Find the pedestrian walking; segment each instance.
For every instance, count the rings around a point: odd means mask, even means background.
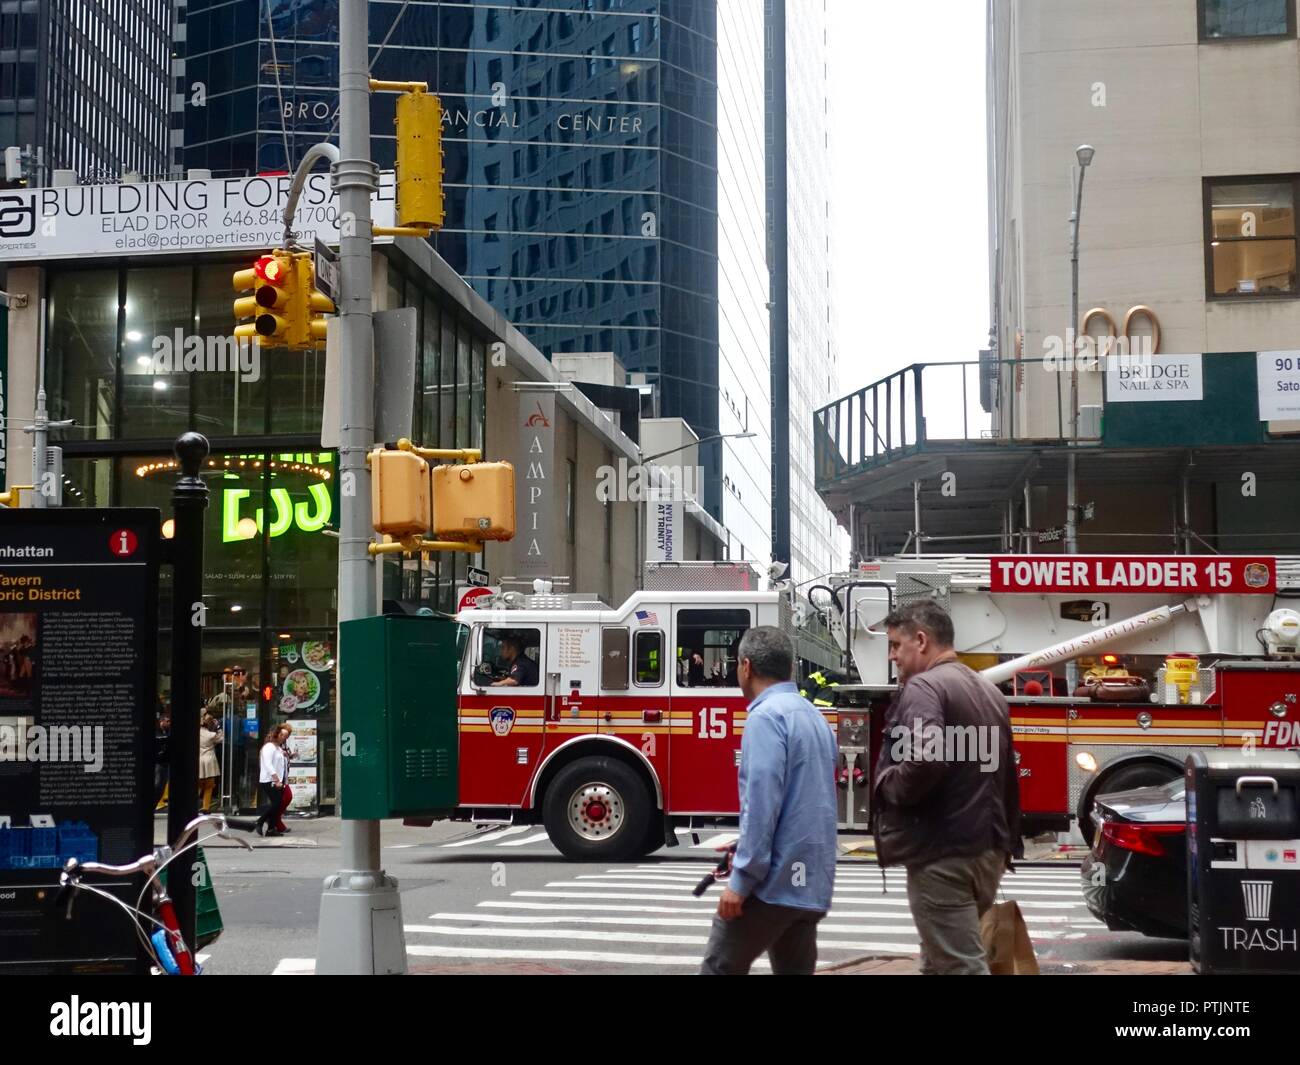
[[[220,776],[220,765],[216,755],[216,746],[224,741],[222,726],[211,713],[203,712],[201,719],[199,734],[199,788],[202,813],[210,812],[212,796]]]
[[[928,974],[989,974],[979,919],[993,904],[999,884],[1012,856],[1023,857],[1018,786],[1007,701],[993,685],[957,660],[952,619],[939,603],[923,599],[900,607],[886,617],[890,661],[896,664],[901,690],[886,715],[872,803],[876,852],[881,866],[905,865],[909,904],[921,945],[921,972]]]
[[[758,957],[766,951],[775,974],[812,974],[816,961],[816,927],[831,906],[837,847],[836,742],[825,717],[800,696],[792,680],[795,653],[790,638],[777,628],[764,626],[748,630],[739,642],[737,680],[749,704],[742,742],[739,776],[740,826],[732,874],[719,902],[701,971],[704,975],[745,975]]]
[[[154,810],[165,808],[169,781],[170,713],[164,710],[156,717],[154,743]]]
[[[281,804],[277,816],[276,829],[282,833],[287,833],[292,831],[284,822],[283,815],[287,811],[292,800],[293,793],[288,781],[289,768],[292,758],[292,752],[289,745],[289,741],[293,730],[291,725],[287,723],[280,726],[280,736],[279,741],[281,756],[281,778],[284,782],[281,798]]]
[[[280,727],[272,725],[266,733],[259,755],[259,779],[258,788],[262,803],[255,829],[259,835],[276,836],[281,834],[276,826],[280,809],[284,782],[283,769],[278,741]]]

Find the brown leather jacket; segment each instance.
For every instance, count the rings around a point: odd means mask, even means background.
[[[944,858],[977,855],[994,848],[1022,858],[1018,774],[1012,746],[1008,704],[1000,691],[951,655],[943,655],[928,670],[909,679],[887,711],[875,778],[872,816],[879,864],[914,867]]]

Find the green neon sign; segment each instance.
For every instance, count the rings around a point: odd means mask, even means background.
[[[287,489],[276,487],[270,489],[270,498],[274,508],[274,516],[269,528],[270,538],[280,537],[292,527],[304,532],[319,532],[328,524],[332,514],[332,498],[327,484],[317,482],[306,487],[311,499],[293,503]],[[253,539],[265,530],[265,513],[262,507],[256,508],[251,518],[241,514],[243,500],[251,496],[251,490],[243,488],[225,488],[222,497],[222,542],[235,542]]]

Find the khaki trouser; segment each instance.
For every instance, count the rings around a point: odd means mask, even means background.
[[[1008,855],[999,850],[989,850],[980,855],[948,858],[908,869],[907,890],[910,908],[921,942],[921,973],[929,975],[988,975],[989,971],[980,930],[980,917],[993,905]]]

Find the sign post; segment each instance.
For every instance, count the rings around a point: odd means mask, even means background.
[[[71,972],[148,973],[133,923],[114,904],[86,892],[77,902],[70,920],[55,919],[48,909],[67,858],[125,865],[153,851],[154,728],[157,705],[157,615],[161,517],[157,509],[78,509],[0,511],[0,645],[6,649],[7,667],[0,674],[0,847],[0,925],[5,933],[0,973],[25,974]],[[108,880],[96,885],[132,906],[143,886],[141,877]]]

